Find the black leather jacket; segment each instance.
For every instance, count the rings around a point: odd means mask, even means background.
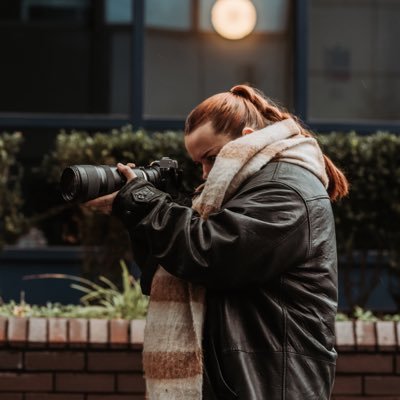
[[[207,287],[207,307],[204,334],[205,380],[204,399],[310,400],[329,399],[334,379],[336,355],[334,347],[334,321],[337,305],[337,263],[334,221],[329,198],[321,182],[310,172],[298,166],[281,162],[273,162],[248,179],[220,211],[212,215],[204,222],[193,209],[173,203],[168,195],[155,189],[151,184],[137,179],[125,186],[115,200],[113,210],[124,222],[131,235],[134,254],[143,271],[142,288],[148,294],[156,262],[160,264],[173,275]]]

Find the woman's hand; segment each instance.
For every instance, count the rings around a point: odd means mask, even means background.
[[[119,191],[114,192],[97,198],[89,201],[81,205],[89,210],[98,212],[103,214],[110,215],[112,211],[113,202]],[[135,164],[131,163],[126,164],[118,163],[117,168],[120,173],[125,176],[127,183],[137,178],[137,176],[132,170],[135,166]]]

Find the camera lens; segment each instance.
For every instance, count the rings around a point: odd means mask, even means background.
[[[65,201],[72,201],[77,200],[81,202],[87,201],[112,192],[121,188],[125,181],[118,172],[116,167],[104,166],[82,165],[74,165],[76,166],[67,167],[62,174],[60,183],[62,196]]]
[[[61,177],[61,190],[63,198],[67,201],[71,201],[75,199],[77,195],[80,182],[80,177],[76,167],[72,166],[74,167],[69,167],[64,170]]]
[[[125,177],[119,173],[117,167],[104,165],[97,166],[91,165],[74,165],[64,169],[62,173],[60,183],[61,193],[64,200],[70,202],[74,201],[83,202],[114,192],[122,188],[126,181]],[[142,167],[132,168],[133,172],[140,178],[148,181],[154,185],[158,189],[168,192],[172,188],[176,189],[178,185],[180,175],[177,171],[177,160],[172,160],[167,157],[163,157],[160,161],[156,161],[147,167]]]

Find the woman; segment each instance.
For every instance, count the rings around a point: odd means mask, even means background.
[[[312,400],[329,399],[334,379],[336,354],[334,347],[334,322],[337,304],[337,266],[334,221],[330,203],[347,194],[348,188],[346,178],[321,151],[316,141],[291,115],[275,106],[258,91],[246,85],[240,85],[205,100],[188,115],[185,127],[185,146],[193,161],[202,165],[205,183],[190,208],[173,203],[169,195],[158,190],[149,183],[136,178],[130,167],[119,164],[118,168],[129,181],[119,192],[92,201],[87,204],[111,212],[120,217],[129,231],[136,260],[143,270],[141,282],[144,293],[150,294],[150,306],[146,326],[143,359],[149,399],[225,399]]]

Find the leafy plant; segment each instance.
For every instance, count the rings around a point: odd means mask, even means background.
[[[371,310],[364,310],[363,308],[356,306],[353,313],[353,318],[357,320],[364,321],[374,322],[378,320],[378,319],[373,313]]]
[[[336,321],[345,321],[356,320],[370,322],[374,322],[382,320],[385,321],[391,321],[396,322],[400,321],[400,314],[385,314],[380,316],[376,315],[370,310],[363,309],[362,307],[356,306],[353,311],[353,312],[348,314],[344,313],[337,313],[336,317]]]
[[[14,242],[21,233],[25,231],[27,227],[25,218],[21,210],[23,205],[23,201],[21,189],[21,181],[23,172],[21,164],[17,163],[17,158],[23,138],[21,133],[16,132],[11,134],[7,133],[0,134],[0,250],[5,244]]]
[[[350,319],[348,315],[344,313],[338,312],[336,316],[336,321],[346,321],[350,320]]]
[[[32,305],[22,302],[18,303],[14,301],[10,301],[12,302],[0,304],[0,316],[9,317],[15,316],[18,317],[36,317],[49,318],[53,317],[74,318],[113,318],[104,307],[96,306],[65,305],[57,303],[48,303],[44,306]]]
[[[12,315],[37,316],[89,317],[108,318],[122,318],[127,319],[144,318],[146,314],[148,302],[147,297],[142,295],[139,283],[130,275],[125,262],[121,261],[122,277],[122,289],[118,289],[117,285],[104,276],[99,277],[100,284],[78,276],[63,274],[41,274],[26,276],[25,279],[67,279],[75,282],[70,287],[85,293],[81,298],[82,306],[70,305],[62,305],[49,303],[46,307],[28,305],[22,300],[19,305],[14,302],[7,304],[3,304],[0,308],[0,316],[2,312]]]

